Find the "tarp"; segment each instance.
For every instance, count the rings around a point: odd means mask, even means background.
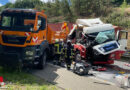
[[[91,27],[84,27],[83,29],[83,33],[87,34],[92,33],[104,31],[109,30],[113,30],[114,29],[112,24],[102,24],[104,25],[100,25]]]
[[[78,24],[80,26],[81,25],[90,27],[93,26],[105,24],[99,19],[101,18],[97,18],[95,19],[78,19],[76,20],[76,24]]]

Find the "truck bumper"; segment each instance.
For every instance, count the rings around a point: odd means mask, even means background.
[[[16,67],[20,65],[21,64],[25,66],[32,66],[34,60],[26,60],[22,58],[20,54],[8,53],[2,53],[4,54],[0,54],[0,66],[5,66],[9,67],[7,66],[12,67]]]
[[[2,46],[2,48],[0,48],[0,65],[3,66],[11,66],[11,67],[15,66],[15,67],[22,63],[23,65],[26,64],[24,65],[28,65],[32,64],[33,60],[34,62],[34,59],[33,55],[31,59],[28,59],[28,56],[25,55],[25,48],[19,47],[12,47]]]
[[[114,60],[110,60],[106,61],[95,61],[94,64],[113,64],[114,62]]]
[[[11,54],[7,53],[9,54],[5,53],[7,54],[4,53],[2,54],[0,54],[0,65],[3,66],[17,66],[19,63],[20,62],[19,55],[15,54]]]

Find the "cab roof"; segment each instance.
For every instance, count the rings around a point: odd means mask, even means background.
[[[101,18],[96,18],[94,19],[78,19],[76,20],[76,24],[78,24],[78,26],[84,26],[91,27],[104,24],[100,19]]]
[[[112,24],[104,24],[100,25],[91,27],[85,27],[83,28],[83,32],[84,34],[88,34],[98,32],[110,30],[114,30],[114,28]]]
[[[8,9],[4,9],[1,14],[14,13],[24,13],[37,14],[35,13],[39,11],[32,9],[25,9],[13,8],[6,8]]]

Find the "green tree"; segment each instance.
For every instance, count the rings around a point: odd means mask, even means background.
[[[55,3],[52,4],[52,9],[54,17],[55,16],[60,16],[61,14],[60,6],[61,2],[59,0],[55,0]]]
[[[105,15],[106,11],[108,11],[108,9],[109,9],[111,4],[111,0],[73,0],[73,6],[74,12],[76,15],[85,16],[93,15],[93,13],[96,17],[97,16]]]
[[[67,21],[72,22],[73,20],[73,14],[70,6],[69,5],[67,0],[62,0],[61,3],[61,10],[62,14],[65,18]]]
[[[39,7],[43,5],[43,4],[44,3],[39,0],[17,0],[14,5],[14,8],[35,8],[36,6],[40,6]]]

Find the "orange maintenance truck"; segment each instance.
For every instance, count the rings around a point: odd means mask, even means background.
[[[65,39],[67,34],[68,33],[69,33],[66,23],[63,24],[63,28],[66,30],[60,31],[59,31],[57,35],[57,31],[52,31],[47,22],[47,17],[44,13],[44,11],[41,12],[36,10],[30,9],[4,9],[1,14],[0,31],[0,65],[10,66],[11,65],[15,66],[20,65],[25,66],[32,65],[36,65],[38,69],[43,69],[45,66],[47,57],[51,51],[49,45],[52,44],[53,44],[54,38],[58,39],[61,38]]]

